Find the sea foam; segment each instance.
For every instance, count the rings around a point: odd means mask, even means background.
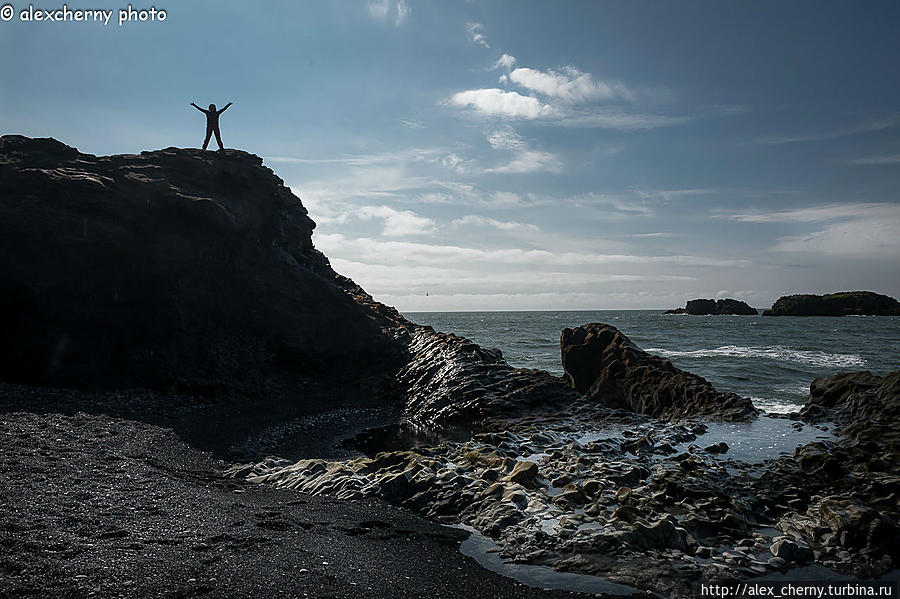
[[[660,355],[664,357],[677,358],[729,357],[769,359],[787,362],[792,362],[819,367],[862,367],[866,365],[866,360],[858,354],[841,354],[810,350],[799,350],[781,346],[761,347],[748,347],[728,345],[715,348],[686,351],[670,350],[662,348],[647,348],[647,352]]]

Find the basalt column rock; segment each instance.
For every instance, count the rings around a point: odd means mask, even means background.
[[[562,363],[568,380],[574,389],[593,400],[611,407],[622,408],[664,419],[674,419],[696,416],[732,421],[753,418],[758,413],[749,399],[730,393],[720,393],[707,381],[701,377],[677,368],[667,359],[647,353],[639,348],[620,331],[611,325],[592,323],[572,329],[563,329],[561,337]]]

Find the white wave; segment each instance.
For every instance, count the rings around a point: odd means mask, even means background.
[[[776,391],[786,394],[807,397],[810,392],[810,387],[809,383],[804,385],[790,386],[785,386],[777,388]]]
[[[839,354],[810,350],[800,350],[779,346],[757,347],[747,347],[729,345],[711,349],[702,349],[690,351],[669,350],[662,348],[647,348],[647,352],[673,358],[682,357],[696,358],[709,357],[729,357],[769,359],[821,367],[861,367],[866,364],[866,360],[858,354]]]
[[[782,414],[799,411],[803,404],[792,403],[773,399],[757,397],[750,397],[751,400],[755,406],[769,413],[777,413]]]

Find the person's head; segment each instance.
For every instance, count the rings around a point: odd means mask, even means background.
[[[211,111],[216,111],[216,105],[214,104],[210,104],[208,108]]]

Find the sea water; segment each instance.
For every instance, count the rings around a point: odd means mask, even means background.
[[[414,322],[466,337],[487,348],[499,348],[512,366],[544,369],[558,375],[562,374],[559,344],[561,329],[591,322],[611,324],[619,329],[644,350],[670,359],[677,367],[700,375],[712,382],[717,389],[752,398],[755,405],[769,412],[796,411],[808,396],[810,383],[814,378],[844,372],[868,370],[879,376],[900,368],[900,317],[788,317],[664,315],[660,311],[627,310],[619,311],[453,312],[428,312],[406,313],[407,317]]]

